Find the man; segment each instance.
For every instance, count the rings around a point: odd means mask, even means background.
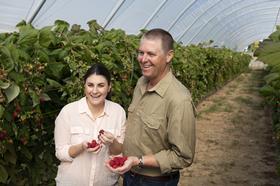
[[[138,59],[143,75],[138,81],[134,91],[133,99],[128,109],[127,127],[123,147],[123,154],[129,157],[123,166],[115,169],[109,168],[113,171],[124,175],[124,186],[132,186],[151,185],[153,186],[166,184],[171,185],[177,185],[180,177],[179,170],[185,167],[190,166],[193,160],[195,151],[195,113],[193,103],[189,92],[174,76],[171,71],[171,61],[174,55],[173,46],[173,38],[167,31],[160,29],[152,29],[144,34],[141,39],[138,51]]]

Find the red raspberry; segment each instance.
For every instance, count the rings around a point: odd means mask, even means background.
[[[99,131],[98,138],[100,141],[100,137],[103,133],[104,135],[104,130],[102,129]]]
[[[7,134],[6,130],[2,130],[4,131],[0,131],[0,141],[2,141],[6,139],[7,138]]]
[[[109,165],[113,168],[115,169],[115,168],[123,166],[125,162],[127,159],[127,157],[126,156],[120,157],[121,156],[117,156],[115,157],[109,161]]]
[[[16,105],[16,110],[14,110],[18,113],[22,112],[21,111],[21,109],[20,105]]]
[[[18,112],[16,111],[14,111],[12,116],[14,120],[16,120],[18,116]]]
[[[104,130],[102,128],[99,132],[99,134],[104,134]]]
[[[88,147],[87,145],[87,148],[94,148],[100,144],[95,141],[97,140],[92,140],[92,141],[87,143]]]

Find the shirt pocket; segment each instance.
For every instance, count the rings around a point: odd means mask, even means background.
[[[143,129],[140,128],[139,131],[138,131],[141,137],[141,143],[145,144],[145,145],[150,147],[152,149],[153,153],[157,152],[159,150],[158,147],[162,148],[164,139],[166,132],[163,126],[164,122],[164,119],[159,117],[153,117],[145,115],[146,116],[141,116],[142,126]]]
[[[85,139],[86,141],[89,135],[89,130],[87,129],[83,129],[85,128],[77,126],[73,126],[70,128],[71,138],[71,144],[78,144],[84,141]]]
[[[162,125],[164,121],[163,119],[159,117],[156,117],[144,115],[140,117],[142,118],[141,119],[145,125],[146,129],[152,129],[156,130],[159,129],[161,125]]]

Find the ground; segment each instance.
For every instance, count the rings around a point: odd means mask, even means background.
[[[253,71],[251,72],[243,73],[214,94],[210,96],[197,105],[198,114],[197,121],[197,142],[195,158],[193,164],[182,171],[179,186],[207,186],[211,185],[226,186],[236,185],[245,186],[273,186],[280,185],[280,178],[276,173],[276,150],[273,135],[271,117],[269,110],[264,104],[263,100],[258,91],[262,84],[263,75],[263,71]]]

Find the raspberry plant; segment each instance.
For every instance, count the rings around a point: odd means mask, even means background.
[[[38,29],[24,22],[18,24],[18,32],[0,34],[0,184],[11,185],[55,185],[54,180],[56,173],[58,162],[55,156],[54,143],[53,139],[54,121],[61,108],[66,104],[83,97],[83,76],[90,65],[99,62],[104,63],[112,74],[112,100],[119,103],[126,109],[130,102],[135,84],[141,73],[136,59],[139,36],[127,35],[120,29],[105,30],[93,20],[88,22],[89,30],[81,29],[79,25],[70,25],[65,21],[57,20],[54,25]],[[175,74],[191,91],[195,100],[199,100],[213,90],[219,87],[242,71],[249,63],[249,57],[226,49],[215,49],[202,46],[183,46],[176,43],[173,70]]]

